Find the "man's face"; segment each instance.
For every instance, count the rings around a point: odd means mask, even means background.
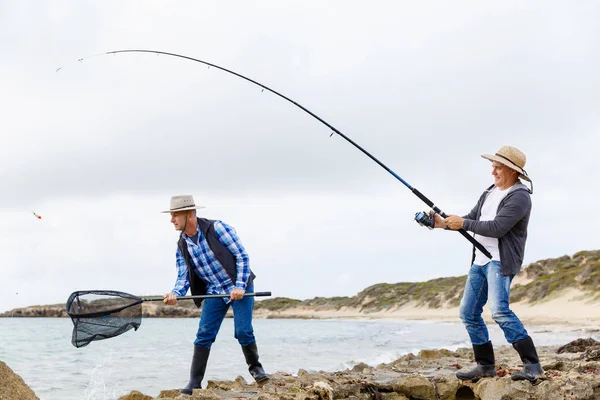
[[[178,212],[171,212],[171,218],[170,222],[172,223],[177,231],[182,231],[186,225],[186,220],[188,215],[188,211],[180,211]]]
[[[501,189],[505,189],[511,186],[515,182],[516,172],[512,169],[508,167],[503,164],[494,161],[492,164],[492,174],[494,177],[494,184]]]

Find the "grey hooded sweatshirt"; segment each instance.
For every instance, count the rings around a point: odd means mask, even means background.
[[[496,217],[491,221],[479,221],[482,207],[487,196],[494,185],[487,188],[483,193],[474,208],[464,218],[463,229],[481,235],[498,239],[501,265],[501,271],[503,275],[515,275],[519,273],[522,265],[527,235],[527,231],[532,205],[529,188],[519,180],[510,188],[508,193],[499,204]],[[473,248],[472,264],[475,258],[475,246]]]

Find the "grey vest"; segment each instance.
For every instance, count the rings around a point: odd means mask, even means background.
[[[221,243],[216,234],[214,228],[215,220],[211,220],[203,218],[197,218],[199,226],[200,232],[204,235],[211,250],[234,284],[235,284],[237,275],[236,259],[226,246]],[[206,283],[194,271],[194,266],[193,261],[188,251],[186,241],[183,237],[183,231],[177,244],[188,268],[188,278],[192,295],[205,295],[207,290]],[[254,273],[250,270],[250,275],[247,284],[248,286],[253,281],[255,277]],[[203,299],[194,299],[196,306],[200,307]]]

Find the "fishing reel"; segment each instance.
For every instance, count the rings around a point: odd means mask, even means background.
[[[415,221],[420,225],[426,227],[431,230],[433,230],[435,225],[434,216],[433,212],[431,214],[421,211],[422,212],[417,212],[415,215]]]

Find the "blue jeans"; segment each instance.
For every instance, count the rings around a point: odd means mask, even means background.
[[[199,325],[194,345],[210,348],[214,342],[218,333],[223,320],[230,306],[233,308],[234,330],[234,336],[242,347],[252,344],[255,340],[252,324],[252,316],[254,305],[254,296],[244,296],[241,300],[237,300],[227,303],[221,298],[210,298],[204,300]],[[253,284],[246,288],[246,293],[253,293],[254,289]]]
[[[482,317],[483,307],[489,299],[492,318],[501,328],[507,341],[511,344],[526,338],[528,334],[520,320],[509,307],[510,286],[514,276],[505,276],[501,275],[500,261],[492,261],[482,266],[473,264],[469,272],[460,306],[460,317],[466,328],[472,344],[477,345],[486,344],[489,340],[488,330]]]

